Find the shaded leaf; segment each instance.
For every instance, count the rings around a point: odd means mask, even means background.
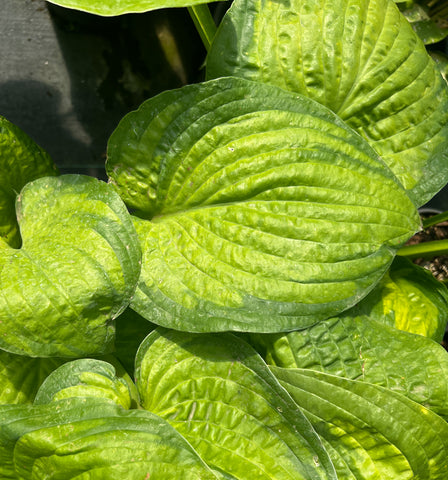
[[[129,307],[116,319],[116,330],[114,355],[120,362],[131,376],[133,378],[135,358],[138,348],[144,339],[156,326],[138,314]]]
[[[418,3],[414,3],[410,5],[402,6],[399,5],[400,10],[406,18],[411,24],[414,30],[422,40],[425,45],[440,42],[448,35],[448,23],[446,19],[439,18],[431,16],[431,10],[422,1],[422,4]],[[427,2],[431,4],[435,2]]]
[[[58,358],[34,358],[17,355],[4,351],[0,350],[0,404],[32,404],[36,394],[40,386],[48,375],[66,360]]]
[[[57,174],[57,170],[48,154],[20,129],[4,118],[0,116],[0,242],[4,241],[14,248],[20,247],[21,241],[15,210],[16,197],[24,186],[29,182],[37,178]]]
[[[440,52],[430,52],[431,56],[436,63],[436,64],[439,69],[443,79],[444,79],[446,83],[448,80],[448,56]]]

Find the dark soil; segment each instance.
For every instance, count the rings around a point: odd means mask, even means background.
[[[444,255],[430,259],[419,258],[414,260],[414,263],[427,269],[430,270],[436,279],[443,282],[448,282],[448,256]],[[432,226],[413,236],[407,243],[409,245],[435,240],[441,240],[448,239],[448,222],[444,222],[439,224]]]

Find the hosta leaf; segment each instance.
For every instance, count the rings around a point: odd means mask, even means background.
[[[107,398],[126,409],[130,409],[132,401],[130,392],[127,383],[124,379],[117,376],[115,368],[109,363],[102,360],[92,359],[85,359],[73,360],[61,366],[49,375],[43,383],[36,396],[34,404],[44,404],[64,398],[81,397],[92,397]]]
[[[444,284],[436,280],[429,271],[414,264],[406,258],[396,257],[389,270],[372,292],[355,307],[354,312],[358,315],[363,315],[401,330],[426,336],[441,344],[448,319],[448,290]]]
[[[448,35],[447,21],[443,19],[432,18],[429,9],[422,5],[416,3],[406,8],[400,8],[401,11],[406,18],[411,24],[414,30],[422,40],[425,45],[440,42]]]
[[[182,330],[200,331],[245,330],[270,332],[304,327],[352,306],[374,286],[392,261],[396,248],[419,228],[419,219],[414,207],[391,173],[367,143],[324,107],[310,100],[274,87],[232,78],[226,78],[165,93],[146,102],[122,121],[109,141],[107,171],[124,200],[139,213],[134,221],[143,251],[142,275],[131,307],[153,323]]]
[[[45,176],[56,175],[57,169],[46,152],[41,148],[29,137],[17,127],[4,118],[0,116],[0,242],[3,240],[13,247],[17,248],[21,246],[21,241],[15,211],[15,201],[17,196],[26,183],[37,178]]]
[[[126,411],[112,402],[91,398],[56,401],[47,405],[35,406],[25,411],[17,410],[0,410],[0,436],[1,456],[5,461],[0,464],[0,472],[5,479],[32,480],[47,478],[62,479],[103,479],[120,480],[124,478],[161,479],[192,479],[210,480],[216,478],[191,447],[169,424],[153,414],[142,410]]]
[[[105,417],[116,412],[118,408],[122,409],[112,402],[102,399],[75,399],[71,398],[45,405],[6,405],[0,406],[0,478],[7,480],[21,478],[16,475],[14,460],[14,450],[17,442],[23,434],[45,427],[49,427],[65,423],[63,418],[78,418],[82,415],[83,420]]]
[[[305,368],[383,386],[402,394],[443,416],[448,418],[448,354],[442,346],[424,337],[403,332],[370,319],[366,316],[357,316],[353,309],[338,317],[325,320],[305,330],[281,334],[259,335],[255,339],[268,364],[286,368]]]
[[[392,0],[293,0],[289,3],[270,0],[236,0],[226,15],[215,38],[207,60],[207,77],[212,78],[231,75],[266,82],[308,96],[329,107],[366,139],[382,157],[408,191],[417,206],[426,203],[448,180],[447,148],[448,144],[448,89],[437,68],[427,53],[424,45]]]
[[[0,404],[16,404],[33,403],[36,394],[40,386],[47,376],[65,361],[58,358],[34,358],[17,355],[4,351],[0,350]]]
[[[65,7],[79,10],[103,16],[115,16],[130,13],[137,13],[164,8],[179,7],[184,7],[204,3],[204,0],[47,0],[50,2]]]
[[[448,423],[432,412],[401,395],[382,387],[308,370],[272,368],[273,372],[298,404],[304,411],[319,434],[333,449],[328,449],[334,461],[339,478],[358,480],[385,479],[403,480],[420,479],[443,480],[447,478],[448,470]]]
[[[140,251],[136,234],[126,208],[111,186],[90,177],[69,175],[42,178],[30,183],[22,190],[17,202],[17,212],[23,243],[21,249],[14,249],[4,244],[0,249],[0,347],[13,353],[35,356],[65,356],[70,357],[105,353],[113,348],[114,332],[114,320],[128,304],[134,292],[140,269]]]
[[[266,365],[250,346],[231,334],[207,335],[190,334],[162,329],[156,329],[143,342],[137,355],[136,366],[137,385],[144,408],[157,414],[169,421],[193,446],[209,466],[235,479],[308,479],[335,478],[333,468],[318,438],[294,403],[270,373]]]

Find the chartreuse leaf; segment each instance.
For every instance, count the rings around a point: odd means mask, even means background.
[[[259,335],[254,339],[268,364],[286,368],[305,368],[383,386],[402,394],[443,416],[448,418],[448,354],[442,346],[427,338],[401,331],[378,322],[366,316],[357,316],[353,309],[338,317],[325,320],[305,330],[290,332],[286,334],[277,334]]]
[[[402,330],[426,336],[440,343],[443,338],[448,319],[448,291],[445,285],[435,279],[429,271],[412,263],[408,259],[397,256],[386,274],[372,292],[355,307],[356,314],[368,316],[370,318]]]
[[[136,360],[136,379],[143,407],[165,418],[189,441],[211,468],[224,474],[226,478],[245,479],[335,479],[333,467],[317,436],[295,404],[274,378],[263,361],[248,344],[230,334],[192,334],[158,328],[148,335],[140,347]]]
[[[327,446],[336,467],[339,478],[354,480],[375,479],[418,479],[445,480],[448,474],[448,423],[431,411],[397,393],[382,387],[309,370],[272,367],[273,372],[307,416]]]
[[[176,7],[184,7],[204,3],[204,0],[116,0],[49,0],[50,2],[64,7],[71,8],[103,16],[115,16],[128,13],[139,13],[156,9]]]
[[[17,355],[4,351],[0,350],[0,405],[5,404],[17,404],[32,403],[40,386],[47,376],[65,361],[59,358],[34,358]]]
[[[103,415],[107,416],[111,410],[116,410],[117,405],[107,400],[89,399],[82,399],[65,399],[53,404],[36,406],[32,405],[4,405],[0,406],[0,478],[5,479],[16,479],[21,478],[16,475],[14,460],[14,450],[16,443],[25,433],[40,429],[44,426],[48,427],[64,423],[64,414],[68,418],[78,414],[84,406],[84,419],[97,418]]]
[[[0,116],[0,242],[4,241],[13,247],[18,248],[21,244],[21,240],[15,212],[15,200],[22,188],[29,182],[39,177],[57,175],[57,170],[48,154],[20,129],[4,118]]]
[[[420,39],[392,0],[293,0],[289,1],[257,0],[235,0],[223,21],[212,45],[207,61],[207,78],[233,75],[264,82],[305,95],[329,107],[368,141],[395,173],[418,207],[425,203],[448,181],[448,89]]]
[[[149,320],[162,326],[190,331],[245,330],[267,332],[282,331],[307,326],[350,307],[366,294],[382,276],[392,260],[397,247],[419,228],[418,213],[395,178],[367,143],[329,111],[314,101],[267,85],[234,78],[225,78],[164,93],[146,102],[122,121],[109,141],[107,171],[123,199],[138,212],[135,223],[143,251],[142,273],[132,308]]]
[[[46,405],[24,406],[20,408],[0,407],[0,473],[2,479],[33,480],[48,478],[63,480],[78,479],[103,479],[120,480],[124,478],[161,479],[192,479],[210,480],[216,478],[188,443],[163,419],[143,410],[125,410],[113,402],[99,398],[72,398],[52,402]]]
[[[92,359],[85,359],[73,360],[61,366],[49,375],[43,383],[37,394],[34,402],[36,405],[47,403],[65,398],[78,397],[92,397],[108,398],[124,408],[129,409],[132,403],[131,393],[128,387],[128,383],[123,378],[117,377],[115,368],[109,363],[102,360]]]
[[[129,215],[124,204],[111,186],[90,177],[74,175],[57,177],[45,177],[30,183],[23,189],[17,201],[17,213],[23,241],[22,249],[14,249],[4,244],[0,251],[0,347],[13,353],[35,356],[62,356],[71,357],[105,353],[113,348],[114,332],[114,320],[128,304],[134,292],[140,269],[140,250],[137,237]]]

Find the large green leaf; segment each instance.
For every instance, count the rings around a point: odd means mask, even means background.
[[[59,358],[34,358],[17,355],[4,351],[0,350],[0,404],[14,404],[33,403],[36,394],[41,384],[49,374],[65,361]]]
[[[283,369],[272,366],[272,370],[297,403],[302,408],[325,443],[336,467],[339,478],[346,480],[364,480],[383,479],[406,480],[416,479],[425,480],[445,480],[448,475],[448,423],[432,412],[402,396],[383,387],[345,379],[331,375],[300,369]]]
[[[331,108],[371,144],[397,176],[418,206],[425,203],[448,181],[448,90],[435,65],[427,53],[424,45],[392,0],[235,0],[223,21],[210,51],[207,61],[207,78],[232,75],[265,82],[308,96]]]
[[[53,402],[47,405],[11,407],[0,407],[0,474],[2,479],[28,480],[59,479],[121,480],[125,478],[139,479],[211,480],[216,478],[183,437],[161,418],[142,410],[125,410],[114,403],[100,398],[72,398]]]
[[[56,175],[57,169],[46,152],[41,148],[29,137],[17,127],[4,118],[0,116],[0,241],[4,241],[14,247],[20,247],[21,241],[15,210],[15,201],[17,196],[26,183],[43,176]]]
[[[402,394],[443,416],[448,418],[448,354],[442,346],[427,338],[401,331],[375,321],[366,316],[357,316],[353,309],[339,317],[325,320],[305,330],[280,334],[258,335],[254,340],[268,364],[286,368],[305,368],[383,386]]]
[[[263,361],[249,345],[230,334],[191,334],[158,328],[152,332],[142,344],[137,355],[136,366],[137,385],[144,408],[157,414],[169,421],[193,446],[205,461],[214,469],[236,479],[292,479],[326,479],[335,478],[333,468],[317,436],[297,407],[271,374]]]
[[[114,332],[114,320],[128,304],[134,292],[140,270],[140,250],[136,234],[125,206],[111,186],[90,177],[68,175],[59,177],[45,177],[30,183],[22,190],[17,202],[17,214],[23,241],[22,249],[15,249],[0,241],[0,347],[13,353],[35,356],[64,356],[71,357],[105,353],[113,348]]]
[[[273,332],[303,327],[350,307],[368,292],[382,276],[392,260],[396,250],[419,226],[418,213],[392,174],[366,142],[328,110],[314,101],[267,85],[234,78],[225,78],[164,93],[144,103],[139,110],[126,116],[109,141],[107,171],[122,197],[140,215],[134,219],[143,250],[142,276],[131,307],[153,323],[182,330],[197,331],[243,330]]]
[[[103,16],[115,16],[130,13],[137,13],[164,8],[179,7],[183,7],[205,3],[204,0],[47,0],[50,2],[64,7],[71,8]]]

